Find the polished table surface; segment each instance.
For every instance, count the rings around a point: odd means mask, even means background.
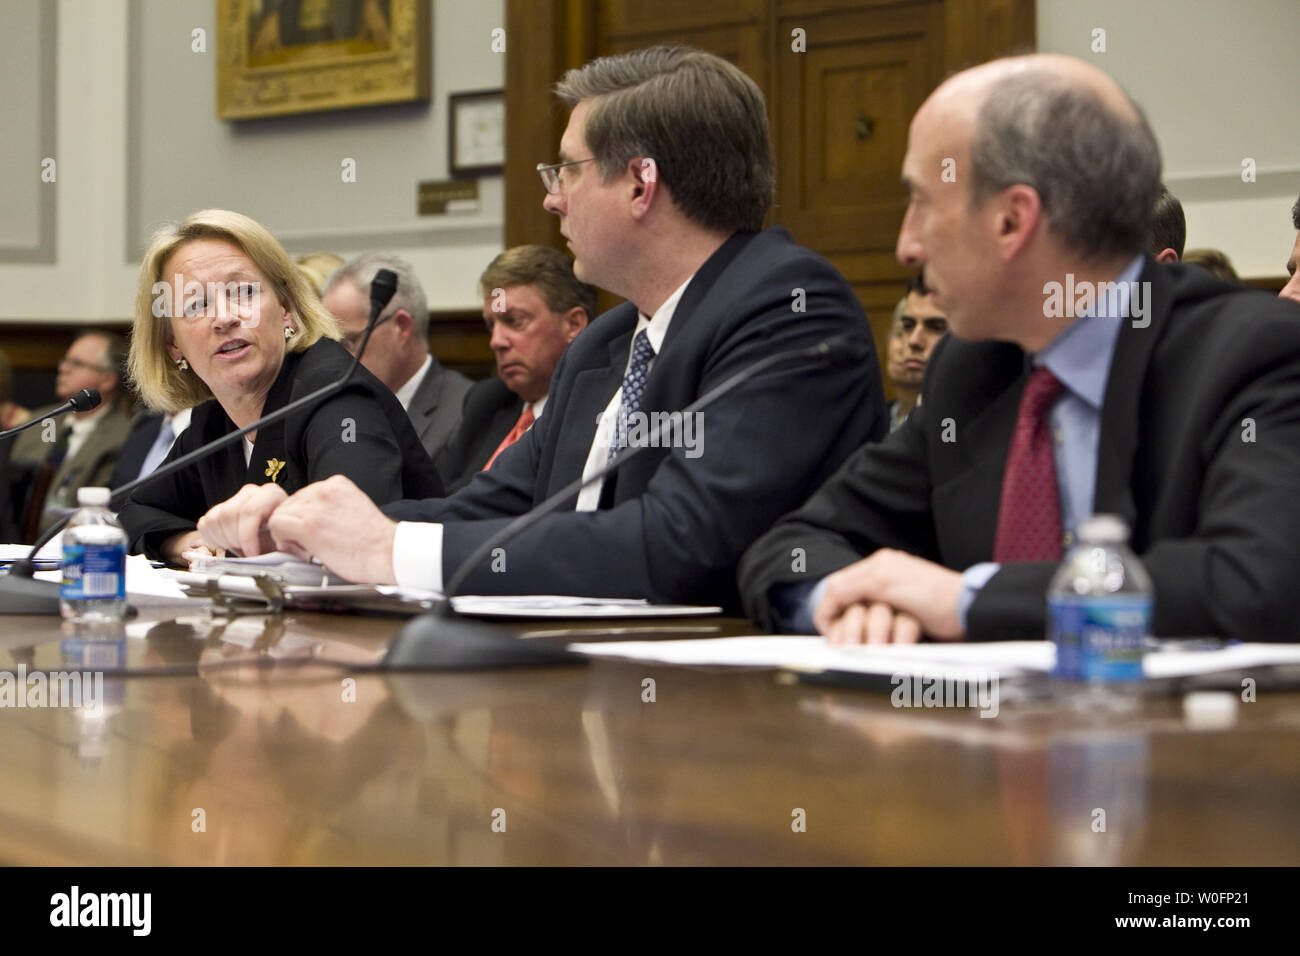
[[[1136,714],[1101,716],[1046,703],[1005,704],[992,720],[969,709],[894,709],[887,694],[823,688],[792,682],[773,670],[692,669],[614,661],[536,669],[383,675],[353,666],[377,659],[402,619],[301,613],[216,620],[195,612],[147,612],[129,625],[123,643],[132,666],[170,668],[173,674],[104,679],[105,712],[98,718],[72,708],[0,708],[0,864],[1054,864],[1300,864],[1300,693],[1261,691],[1226,730],[1189,728],[1177,697],[1146,700]],[[0,617],[0,671],[55,669],[80,646],[56,618]],[[599,639],[750,633],[744,621],[699,620],[513,626],[538,640],[563,644],[578,632]]]

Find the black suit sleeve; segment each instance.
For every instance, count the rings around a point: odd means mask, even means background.
[[[299,454],[306,460],[308,484],[339,474],[349,478],[378,505],[403,498],[403,454],[393,424],[384,414],[379,404],[359,385],[331,397],[316,407],[301,424]]]
[[[774,586],[814,582],[883,547],[899,548],[936,561],[938,551],[930,513],[929,476],[926,455],[924,404],[914,409],[907,421],[880,443],[863,446],[801,507],[782,518],[747,550],[738,569],[740,591],[747,616],[770,630],[776,630],[779,622],[769,594]]]
[[[407,414],[390,390],[363,367],[357,369],[347,387],[285,420],[286,453],[298,466],[307,484],[341,474],[348,478],[380,506],[407,496],[441,497],[444,487]],[[350,367],[353,358],[335,343],[324,339],[305,352],[296,372],[290,401],[337,381]]]

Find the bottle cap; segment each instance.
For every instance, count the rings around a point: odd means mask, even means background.
[[[103,487],[83,487],[78,490],[77,501],[79,506],[108,506],[111,493],[109,488]]]
[[[1199,729],[1214,729],[1231,727],[1235,724],[1237,715],[1237,697],[1234,693],[1225,691],[1198,691],[1186,694],[1183,699],[1183,709],[1185,722],[1191,727]]]
[[[1122,544],[1128,542],[1129,530],[1126,521],[1121,516],[1112,514],[1096,514],[1081,521],[1078,526],[1078,541],[1089,544]]]

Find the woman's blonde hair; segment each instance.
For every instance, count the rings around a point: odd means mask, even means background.
[[[194,212],[178,224],[166,225],[154,234],[144,256],[140,272],[128,363],[130,376],[143,401],[154,410],[172,412],[191,407],[213,397],[206,384],[191,371],[180,371],[166,351],[168,314],[156,314],[156,283],[173,284],[160,275],[165,262],[184,244],[198,239],[218,239],[240,248],[269,280],[278,303],[296,315],[298,332],[287,344],[287,351],[302,351],[323,338],[338,340],[341,336],[336,321],[321,303],[317,294],[274,236],[255,220],[234,211],[211,209]],[[174,301],[173,308],[179,309],[182,303]]]

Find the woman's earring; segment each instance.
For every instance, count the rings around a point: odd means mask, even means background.
[[[175,364],[178,370],[185,371],[189,369],[189,362],[183,357],[175,359]]]
[[[284,335],[286,342],[292,339],[297,333],[297,329],[287,325],[284,329]]]

